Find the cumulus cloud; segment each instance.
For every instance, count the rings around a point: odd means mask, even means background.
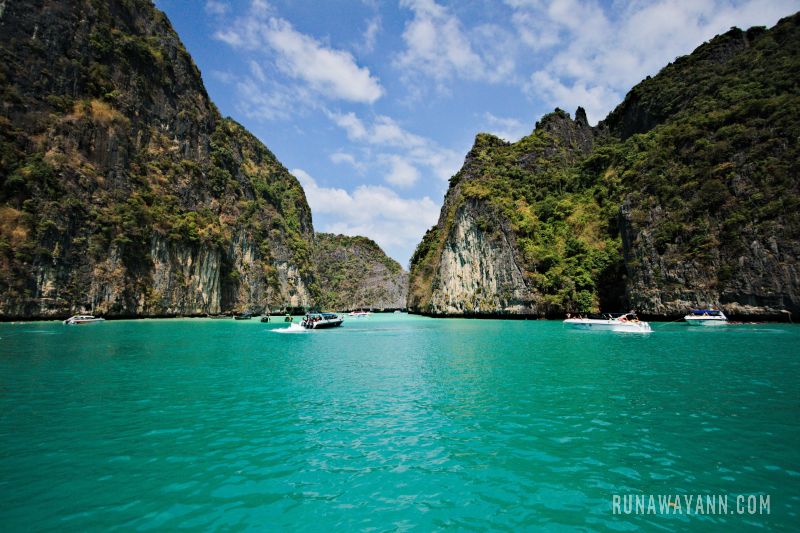
[[[405,130],[393,118],[383,115],[376,116],[371,123],[366,123],[353,112],[343,113],[328,112],[329,118],[346,132],[349,139],[364,144],[393,150],[403,157],[409,165],[414,165],[428,167],[436,177],[442,180],[447,180],[458,170],[463,162],[463,155],[453,150],[442,147],[432,140]],[[399,186],[401,181],[397,176],[392,180],[385,178],[391,183]],[[391,154],[383,153],[384,159]],[[405,176],[412,175],[406,171]],[[407,179],[404,183],[411,181]]]
[[[476,28],[471,33],[465,29],[457,16],[433,0],[401,0],[400,5],[412,11],[415,17],[406,24],[402,37],[406,47],[395,59],[394,64],[402,73],[407,82],[416,83],[421,79],[433,79],[444,90],[444,81],[454,78],[495,82],[503,79],[514,70],[513,56],[508,51],[513,44],[499,26],[483,25]]]
[[[373,16],[367,23],[367,27],[363,35],[363,43],[360,49],[365,53],[369,53],[373,51],[375,47],[377,36],[381,29],[382,25],[380,16]]]
[[[204,8],[206,13],[210,15],[221,16],[226,14],[230,10],[230,6],[225,2],[218,0],[206,0],[205,6]]]
[[[602,119],[632,86],[648,75],[652,75],[677,57],[691,52],[696,46],[733,26],[773,25],[780,17],[797,10],[797,1],[787,0],[643,0],[634,2],[614,4],[615,12],[594,0],[553,0],[547,3],[536,0],[505,0],[512,9],[512,22],[522,42],[535,52],[550,51],[551,55],[533,71],[523,87],[530,96],[570,110],[580,105],[586,108],[590,123]]]
[[[227,75],[219,78],[234,86],[239,100],[237,110],[247,117],[264,120],[283,120],[292,118],[299,108],[308,108],[316,106],[315,97],[306,89],[302,87],[292,87],[277,83],[261,83],[256,75],[239,78]]]
[[[419,178],[419,173],[415,166],[410,163],[405,159],[397,155],[389,156],[389,162],[391,169],[385,180],[392,184],[401,187],[409,187],[415,184]]]
[[[322,95],[335,97],[352,102],[372,103],[382,96],[383,90],[379,82],[366,67],[359,67],[354,58],[349,52],[328,48],[312,37],[295,31],[289,22],[276,18],[271,18],[264,27],[263,37],[277,54],[277,65],[286,73],[293,77],[304,81]]]
[[[373,239],[389,254],[406,264],[417,243],[426,230],[436,223],[440,207],[427,196],[420,198],[403,198],[394,191],[386,187],[370,185],[360,185],[351,192],[340,188],[320,186],[315,179],[302,169],[296,168],[290,172],[302,183],[308,202],[315,216],[315,223],[319,231],[356,235],[364,235]]]
[[[346,164],[351,166],[358,171],[359,174],[363,174],[366,168],[365,164],[357,159],[353,154],[339,150],[330,154],[329,158],[333,163],[338,165],[342,164]]]
[[[367,67],[359,66],[350,52],[328,47],[315,38],[297,31],[288,21],[274,15],[270,6],[262,1],[253,1],[247,15],[236,19],[230,27],[218,31],[214,34],[215,38],[235,48],[261,56],[283,74],[322,98],[335,99],[358,103],[373,103],[385,93],[379,80]]]
[[[584,107],[590,122],[595,122],[603,118],[616,105],[622,101],[622,95],[603,84],[598,83],[587,85],[587,82],[579,79],[566,83],[552,76],[547,71],[537,71],[531,77],[530,81],[526,86],[527,90],[532,93],[546,96],[550,102],[572,112],[579,106]]]
[[[530,126],[522,123],[520,120],[512,117],[499,117],[488,112],[484,112],[484,119],[486,126],[485,130],[500,138],[509,142],[515,142],[525,135],[530,133]]]

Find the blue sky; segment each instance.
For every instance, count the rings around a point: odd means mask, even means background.
[[[774,25],[778,19],[800,10],[800,0],[635,0],[629,1],[535,0],[455,1],[433,0],[205,0],[156,0],[156,6],[165,11],[200,69],[209,94],[224,115],[232,116],[262,140],[304,185],[317,231],[370,236],[405,267],[425,231],[436,222],[449,177],[460,168],[477,132],[490,132],[513,142],[530,132],[538,118],[558,106],[572,113],[583,105],[592,124],[603,118],[637,82],[732,26]]]

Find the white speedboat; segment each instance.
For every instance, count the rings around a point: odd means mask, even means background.
[[[307,329],[320,329],[336,327],[340,326],[344,320],[336,314],[332,313],[314,313],[312,314],[307,314],[300,323],[301,326]]]
[[[66,320],[63,321],[64,324],[69,325],[77,325],[101,322],[105,320],[104,318],[95,317],[91,315],[75,315]]]
[[[369,312],[361,310],[357,311],[353,311],[348,314],[348,316],[358,318],[365,318],[369,316],[370,314]]]
[[[683,318],[690,325],[711,326],[727,325],[727,318],[722,311],[711,309],[697,309],[692,311]]]
[[[632,332],[633,333],[648,333],[652,331],[650,324],[639,320],[634,313],[629,313],[621,316],[614,317],[609,314],[605,315],[601,318],[569,318],[564,320],[564,324],[576,329],[599,331]]]

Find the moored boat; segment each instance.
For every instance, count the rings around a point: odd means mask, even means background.
[[[253,316],[253,314],[249,312],[248,312],[243,313],[238,315],[235,315],[234,318],[236,320],[250,320]]]
[[[684,319],[688,325],[701,326],[718,326],[727,324],[727,318],[722,311],[713,309],[696,309],[690,311],[684,318]]]
[[[367,311],[361,310],[357,311],[353,311],[348,314],[348,316],[358,318],[365,318],[369,316],[371,314]]]
[[[311,314],[307,314],[301,322],[300,325],[307,329],[320,329],[336,327],[340,326],[344,320],[335,313],[313,313]]]
[[[91,315],[75,315],[63,321],[64,324],[69,325],[80,325],[84,324],[95,323],[105,321],[104,318],[95,317]]]
[[[649,323],[639,320],[635,313],[628,313],[614,317],[610,314],[606,314],[598,318],[568,318],[564,320],[564,324],[573,328],[577,329],[599,331],[609,331],[639,333],[648,333],[652,331]]]

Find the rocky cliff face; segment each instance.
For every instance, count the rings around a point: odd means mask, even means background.
[[[800,63],[800,14],[783,20],[773,29],[733,30],[708,42],[633,88],[622,104],[594,129],[589,127],[580,109],[573,121],[561,110],[542,118],[531,135],[512,145],[480,134],[461,171],[452,180],[438,224],[428,232],[412,258],[409,303],[411,311],[435,315],[558,315],[566,312],[617,311],[632,307],[649,316],[679,316],[691,307],[719,306],[733,316],[785,319],[785,312],[800,313],[798,262],[800,247],[800,154],[796,140],[800,137],[800,95],[797,90]]]
[[[630,278],[628,282],[628,300],[632,306],[651,315],[672,316],[684,314],[687,309],[714,306],[721,307],[729,316],[786,320],[785,312],[796,313],[800,296],[798,289],[800,282],[797,261],[800,256],[800,246],[796,239],[779,234],[762,234],[753,227],[740,228],[734,242],[711,247],[698,256],[685,257],[680,242],[667,244],[662,252],[657,247],[657,228],[664,223],[665,213],[657,207],[649,211],[646,226],[635,220],[630,203],[622,206],[623,235]],[[707,229],[709,237],[715,240],[722,230],[722,221]]]
[[[366,309],[384,310],[405,308],[408,289],[408,275],[397,262],[388,257],[375,242],[367,238],[319,233],[316,237],[314,255],[315,271],[320,289],[319,306],[324,310],[332,310],[336,311]]]
[[[313,235],[311,216],[302,188],[266,147],[231,119],[222,118],[206,93],[198,71],[165,16],[146,0],[70,1],[21,0],[3,3],[0,12],[0,182],[0,317],[56,317],[86,310],[109,316],[186,315],[262,309],[268,306],[307,305],[316,297],[311,258]]]
[[[490,135],[479,134],[460,172],[453,177],[437,226],[428,232],[412,258],[409,309],[433,315],[526,315],[545,316],[558,313],[566,303],[584,296],[576,285],[556,287],[551,279],[537,273],[537,268],[560,280],[564,275],[565,262],[550,255],[550,249],[563,246],[572,233],[556,197],[541,194],[554,185],[564,190],[570,181],[569,170],[592,149],[595,141],[593,131],[587,124],[584,111],[579,109],[574,120],[565,112],[558,110],[542,118],[531,135],[514,144],[508,144]],[[536,212],[539,207],[550,217],[542,221]],[[537,267],[544,262],[548,268]]]
[[[448,237],[442,250],[437,279],[437,289],[431,296],[430,305],[441,313],[450,315],[500,312],[520,312],[531,311],[532,303],[523,275],[523,271],[518,265],[513,233],[505,225],[505,220],[494,212],[489,205],[475,200],[468,200],[458,207]],[[486,220],[495,219],[499,231],[487,231]]]

